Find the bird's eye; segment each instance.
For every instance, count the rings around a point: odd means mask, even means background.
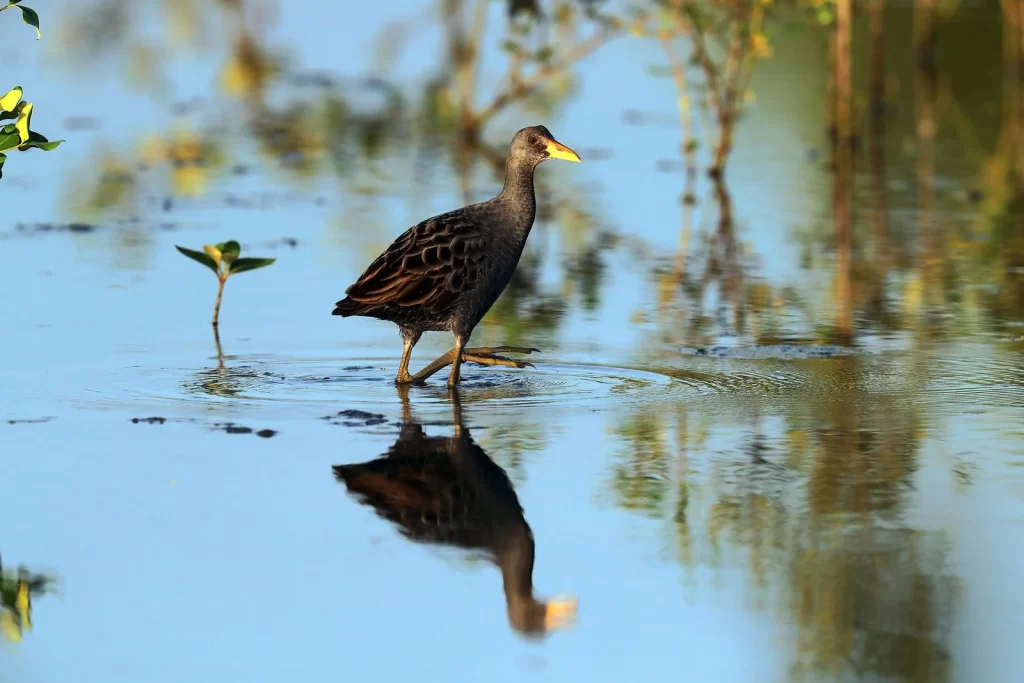
[[[538,142],[538,138],[536,136],[532,136],[528,139],[531,144],[535,144]]]

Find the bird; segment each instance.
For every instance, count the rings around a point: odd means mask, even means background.
[[[484,553],[501,569],[509,623],[517,631],[528,637],[540,637],[570,625],[576,614],[577,601],[571,597],[542,601],[534,597],[532,577],[535,553],[535,539],[507,473],[476,444],[463,423],[456,393],[454,406],[454,436],[426,436],[422,426],[410,419],[407,398],[403,400],[404,418],[397,441],[381,456],[365,463],[333,466],[334,476],[361,502],[373,508],[378,515],[397,525],[403,536],[417,543],[446,545]]]
[[[333,315],[371,317],[396,323],[403,339],[403,350],[395,383],[418,384],[451,363],[447,386],[453,389],[460,381],[463,360],[486,365],[524,368],[532,364],[503,357],[498,353],[532,353],[538,349],[522,347],[465,348],[473,330],[506,288],[517,267],[536,216],[534,170],[544,160],[557,159],[580,162],[580,155],[557,141],[546,127],[538,125],[520,129],[512,139],[506,163],[506,175],[502,191],[491,199],[431,217],[409,228],[372,262],[346,292],[345,298],[335,303]],[[454,337],[455,347],[413,376],[408,368],[413,348],[425,331],[449,331]]]

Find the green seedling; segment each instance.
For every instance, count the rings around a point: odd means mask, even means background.
[[[218,278],[219,284],[212,322],[215,328],[218,324],[219,312],[224,286],[228,278],[232,275],[269,266],[277,259],[271,258],[239,258],[241,247],[237,241],[233,240],[215,245],[204,245],[202,252],[189,249],[176,245],[176,249],[184,255],[212,270]]]

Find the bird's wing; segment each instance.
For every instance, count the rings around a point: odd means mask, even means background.
[[[485,233],[463,211],[459,210],[431,218],[414,226],[397,238],[387,250],[376,259],[346,292],[347,296],[355,302],[374,305],[391,304],[402,306],[421,306],[432,311],[442,310],[454,300],[460,292],[476,283],[480,273],[482,261],[487,254]]]
[[[335,477],[364,503],[372,507],[378,515],[398,525],[403,535],[418,542],[439,543],[477,549],[487,546],[486,537],[473,513],[477,492],[458,477],[457,471],[445,452],[441,450],[397,454],[360,464],[333,466]],[[439,446],[443,440],[433,439]],[[432,444],[420,443],[428,448]]]

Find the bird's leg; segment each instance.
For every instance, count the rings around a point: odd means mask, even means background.
[[[461,365],[463,360],[462,355],[464,346],[466,339],[466,335],[455,334],[455,347],[452,351],[453,355],[452,362],[452,367],[447,384],[448,388],[455,388],[461,379],[460,375]]]
[[[422,384],[427,379],[452,363],[455,350],[452,349],[441,356],[413,376],[411,380],[413,384]]]
[[[419,339],[422,333],[402,329],[403,345],[403,351],[397,376],[395,380],[397,384],[408,384],[414,382],[414,377],[408,372],[408,367],[411,357],[412,350]]]

